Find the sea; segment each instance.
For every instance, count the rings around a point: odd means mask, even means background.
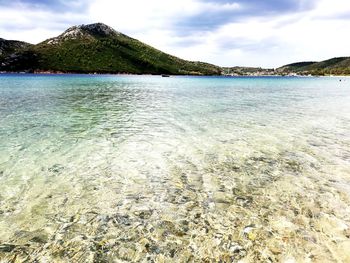
[[[0,262],[285,262],[350,262],[350,77],[208,77],[174,76],[163,78],[159,76],[99,75],[56,75],[0,74]]]

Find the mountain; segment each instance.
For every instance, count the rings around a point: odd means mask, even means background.
[[[300,62],[286,65],[276,69],[268,69],[249,67],[219,67],[208,63],[187,61],[168,54],[121,33],[102,23],[74,26],[69,28],[60,35],[42,42],[36,45],[18,41],[0,39],[0,71],[9,71],[16,72],[20,71],[35,72],[60,72],[83,73],[119,73],[142,74],[163,74],[186,75],[249,75],[310,75],[350,75],[350,57],[340,57],[318,62]]]
[[[277,69],[277,72],[282,73],[295,73],[305,75],[311,74],[312,75],[350,75],[350,57],[338,57],[319,62],[302,62],[286,65]]]
[[[121,73],[144,74],[173,74],[182,75],[186,74],[197,75],[216,75],[221,74],[221,68],[207,63],[187,61],[165,53],[139,41],[125,35],[102,23],[74,26],[68,29],[59,36],[44,41],[36,45],[24,45],[20,50],[16,49],[4,56],[0,64],[0,70],[5,71],[48,71],[53,72],[96,73]]]
[[[24,42],[12,40],[7,40],[0,38],[0,58],[3,58],[12,54],[18,51],[31,46],[31,44]]]

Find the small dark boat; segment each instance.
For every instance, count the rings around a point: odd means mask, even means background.
[[[163,77],[170,77],[170,75],[164,74],[160,75]]]

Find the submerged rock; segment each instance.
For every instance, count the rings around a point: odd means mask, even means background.
[[[245,227],[243,231],[244,236],[246,236],[249,240],[254,241],[257,237],[257,235],[255,225],[250,225],[246,227]]]
[[[115,215],[112,219],[112,221],[118,224],[124,225],[126,226],[130,226],[132,222],[132,220],[131,220],[129,215],[120,215],[119,214]]]
[[[253,201],[253,197],[251,196],[239,196],[235,197],[235,200],[238,205],[245,207],[247,207],[251,205]]]
[[[247,254],[247,251],[241,246],[237,244],[233,244],[229,247],[229,251],[233,254],[234,259],[236,259],[236,260],[244,258]]]
[[[0,252],[3,252],[8,253],[13,251],[16,247],[16,245],[10,244],[0,244]]]
[[[134,214],[140,218],[143,219],[148,219],[152,216],[153,212],[154,211],[148,210],[143,210],[139,211],[135,211]]]
[[[64,166],[60,164],[56,164],[48,168],[48,172],[49,171],[53,173],[59,173],[63,171],[64,170]]]
[[[39,235],[34,237],[29,241],[36,243],[44,244],[47,243],[48,239],[47,235]]]

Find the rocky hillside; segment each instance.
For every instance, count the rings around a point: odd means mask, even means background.
[[[121,73],[144,74],[169,74],[216,75],[221,74],[221,68],[207,63],[187,61],[167,54],[150,46],[116,31],[107,25],[100,23],[95,24],[75,26],[68,29],[60,35],[33,46],[25,46],[20,50],[15,50],[9,55],[8,51],[1,61],[0,71],[51,71],[83,73]]]
[[[12,54],[18,51],[31,46],[31,44],[24,42],[11,40],[7,40],[0,38],[0,58],[3,58]]]

